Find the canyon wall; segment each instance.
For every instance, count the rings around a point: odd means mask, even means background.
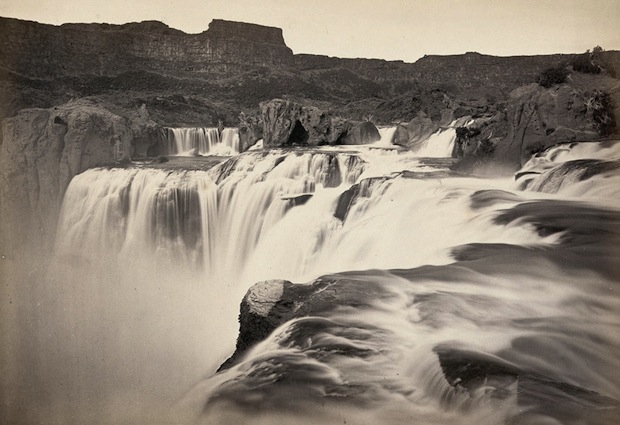
[[[0,17],[0,66],[15,73],[33,78],[56,78],[61,76],[85,74],[102,75],[115,75],[136,69],[175,73],[224,71],[236,65],[256,65],[267,66],[292,64],[293,58],[292,52],[285,44],[280,29],[250,24],[214,20],[207,31],[199,34],[189,34],[170,28],[161,22],[151,21],[121,25],[99,24],[67,24],[56,26]]]
[[[61,203],[66,189],[74,175],[92,167],[129,161],[136,149],[145,149],[145,145],[156,128],[154,124],[143,111],[137,110],[131,120],[117,115],[98,105],[84,101],[77,101],[49,109],[24,109],[15,116],[4,120],[2,124],[2,143],[0,147],[0,231],[5,252],[12,252],[17,248],[36,240],[41,249],[52,240]]]
[[[221,120],[226,126],[239,126],[243,148],[264,137],[267,146],[359,143],[377,138],[373,125],[399,124],[394,143],[409,147],[438,129],[471,117],[475,122],[460,132],[455,155],[462,157],[501,159],[516,168],[530,152],[559,142],[600,137],[604,132],[596,121],[610,112],[619,116],[620,94],[615,77],[620,63],[620,52],[597,51],[597,60],[604,70],[595,76],[574,71],[571,64],[578,55],[556,55],[497,57],[472,52],[449,56],[428,55],[413,63],[372,59],[350,59],[293,53],[286,45],[280,28],[214,19],[202,34],[187,34],[156,21],[124,24],[67,24],[56,26],[0,17],[0,117],[12,117],[25,108],[48,108],[81,98],[95,99],[102,107],[132,122],[134,117],[126,112],[139,108],[161,126],[215,126]],[[572,71],[563,88],[536,86],[537,77],[550,66]],[[131,155],[145,156],[150,144],[148,134],[133,143]],[[607,98],[606,108],[595,106]]]

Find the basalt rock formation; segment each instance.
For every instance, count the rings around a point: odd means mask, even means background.
[[[250,348],[267,337],[279,326],[292,319],[312,315],[318,315],[322,312],[331,310],[335,305],[342,306],[353,305],[357,307],[370,302],[373,294],[382,294],[380,287],[370,283],[367,287],[363,287],[357,280],[338,275],[331,277],[320,278],[308,284],[295,284],[285,280],[271,280],[257,283],[248,290],[241,303],[239,320],[240,324],[240,332],[237,340],[236,349],[232,356],[220,366],[220,370],[226,369],[237,363]]]
[[[211,22],[209,29],[199,34],[187,34],[156,21],[148,21],[123,25],[97,24],[66,24],[59,26],[47,25],[14,19],[1,18],[0,23],[0,33],[8,37],[0,45],[0,66],[29,78],[56,78],[81,74],[114,75],[139,69],[167,73],[202,72],[223,72],[238,65],[288,65],[292,63],[292,51],[285,45],[281,29],[250,24],[217,20]]]
[[[145,150],[154,141],[155,125],[148,117],[144,109],[134,111],[132,120],[119,116],[98,105],[83,101],[77,101],[49,109],[23,109],[15,117],[4,119],[2,127],[2,145],[0,149],[0,190],[3,242],[9,246],[32,239],[44,244],[49,241],[55,228],[58,213],[64,193],[74,175],[92,167],[131,160],[136,150]]]
[[[526,162],[533,153],[539,152],[559,143],[594,140],[607,136],[615,129],[615,118],[617,114],[610,100],[611,95],[618,99],[618,89],[614,80],[607,78],[600,78],[595,88],[577,80],[567,84],[556,85],[546,88],[535,83],[517,88],[511,92],[506,106],[503,110],[475,119],[470,123],[457,129],[457,138],[454,155],[465,159],[466,166],[475,163],[495,166],[499,163],[510,169],[516,169]],[[609,89],[610,94],[600,88]]]
[[[0,107],[0,117],[11,116],[24,107],[49,107],[67,102],[70,98],[95,97],[107,103],[129,108],[145,104],[151,116],[158,124],[168,126],[215,126],[220,119],[228,126],[236,126],[239,112],[255,112],[258,104],[276,98],[285,98],[347,118],[361,121],[371,115],[377,124],[408,122],[422,112],[435,123],[446,119],[443,111],[449,108],[456,116],[484,114],[500,107],[514,88],[534,81],[542,70],[571,60],[575,55],[553,55],[506,57],[494,57],[473,52],[450,56],[426,56],[414,63],[373,59],[345,59],[314,55],[294,54],[285,44],[281,29],[245,23],[216,20],[201,34],[187,34],[156,21],[120,25],[98,24],[69,24],[54,26],[0,17],[0,86],[4,92]],[[606,72],[615,76],[620,66],[619,52],[600,52]]]
[[[379,130],[370,122],[361,122],[349,120],[328,113],[315,107],[307,107],[295,102],[279,99],[275,99],[268,102],[261,103],[260,107],[262,115],[262,121],[264,146],[269,147],[291,146],[296,145],[306,146],[329,145],[351,145],[371,143],[380,139]]]
[[[379,138],[375,124],[399,124],[393,142],[409,148],[441,128],[462,118],[455,155],[472,163],[500,160],[513,170],[532,152],[558,142],[597,138],[614,131],[613,122],[620,113],[620,93],[615,76],[620,69],[619,52],[598,52],[602,73],[593,76],[573,71],[565,86],[541,87],[532,84],[545,68],[569,63],[576,55],[493,57],[472,52],[451,56],[426,56],[414,63],[368,59],[345,59],[293,53],[285,44],[281,29],[215,19],[202,34],[188,34],[154,21],[120,25],[98,24],[69,24],[55,26],[0,17],[0,117],[16,117],[23,108],[51,108],[83,97],[129,122],[135,128],[131,156],[147,156],[152,136],[143,123],[170,127],[227,125],[240,127],[241,151],[263,138],[267,147],[271,146],[369,143]]]

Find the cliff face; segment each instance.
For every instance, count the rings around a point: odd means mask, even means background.
[[[68,24],[56,26],[0,17],[0,65],[6,69],[24,76],[38,78],[56,78],[61,76],[86,74],[101,75],[116,75],[126,71],[138,69],[166,72],[211,72],[226,69],[223,65],[246,64],[266,66],[291,64],[293,59],[292,51],[285,45],[280,29],[220,20],[213,21],[208,30],[200,34],[188,34],[172,29],[160,22],[145,22],[120,25],[96,24]]]
[[[436,125],[440,120],[433,115],[445,108],[445,97],[455,104],[448,108],[455,110],[462,104],[465,110],[455,114],[457,118],[473,110],[474,115],[496,109],[516,87],[534,82],[542,70],[570,60],[575,55],[556,55],[496,57],[471,52],[462,55],[444,56],[427,56],[414,63],[373,59],[344,59],[317,55],[295,54],[285,45],[282,29],[215,19],[202,34],[187,34],[156,21],[151,21],[121,25],[97,24],[69,24],[54,26],[0,17],[0,87],[4,95],[0,102],[0,117],[13,115],[20,109],[32,107],[49,107],[66,102],[70,99],[90,96],[105,97],[107,102],[128,106],[145,104],[155,121],[166,126],[214,125],[220,120],[232,126],[240,112],[255,111],[260,103],[276,98],[286,98],[307,106],[312,105],[344,117],[360,121],[372,115],[377,124],[409,121],[423,111]],[[616,52],[601,52],[608,72],[617,72],[620,55]]]
[[[339,68],[347,69],[378,82],[394,81],[405,82],[415,82],[425,85],[444,85],[463,91],[474,88],[484,88],[483,92],[500,93],[519,85],[534,81],[536,74],[542,70],[570,57],[572,55],[552,55],[505,57],[498,57],[480,54],[475,52],[469,52],[461,55],[440,56],[434,55],[425,56],[414,63],[407,63],[400,61],[388,61],[376,59],[347,59],[315,55],[295,55],[294,60],[297,67],[304,70]]]
[[[49,242],[56,225],[57,217],[64,193],[74,175],[95,166],[129,160],[138,143],[141,147],[148,138],[148,132],[154,123],[149,123],[148,117],[131,121],[119,116],[100,106],[79,101],[49,109],[23,109],[17,116],[3,120],[2,126],[2,144],[0,148],[0,208],[2,219],[0,223],[3,242],[7,248],[11,248],[29,241],[38,241],[42,244]]]
[[[491,116],[482,117],[457,130],[457,138],[455,150],[456,156],[464,158],[467,165],[503,165],[509,170],[515,170],[527,161],[533,153],[539,152],[558,143],[593,140],[606,136],[615,129],[615,121],[618,111],[613,109],[613,104],[619,100],[616,81],[602,76],[594,80],[596,88],[592,88],[592,81],[588,86],[576,75],[571,84],[563,84],[545,88],[537,84],[524,85],[512,91],[505,108]]]
[[[331,145],[351,145],[371,143],[380,139],[379,131],[371,122],[359,122],[345,119],[341,117],[332,115],[315,107],[306,107],[294,102],[278,99],[267,102],[261,103],[260,107],[262,115],[262,133],[265,147],[273,147],[297,145],[306,146]]]
[[[187,34],[155,21],[119,25],[97,24],[69,24],[54,26],[0,17],[0,117],[15,115],[21,108],[49,108],[75,98],[95,98],[112,111],[132,109],[144,105],[145,113],[164,126],[214,126],[221,120],[226,126],[240,126],[243,146],[248,146],[264,135],[266,145],[358,143],[377,136],[359,122],[372,121],[377,124],[400,124],[395,143],[409,147],[438,129],[462,117],[471,117],[477,120],[468,133],[461,133],[456,154],[475,157],[497,155],[514,165],[532,149],[573,138],[595,137],[602,132],[595,121],[597,112],[584,103],[583,99],[593,99],[594,84],[612,94],[610,105],[619,116],[620,97],[614,76],[618,71],[620,52],[597,52],[604,71],[600,76],[570,75],[579,95],[560,90],[560,98],[540,88],[527,99],[515,100],[515,89],[532,84],[544,69],[555,65],[570,69],[574,55],[495,57],[472,52],[450,56],[426,56],[414,63],[373,59],[345,59],[314,55],[294,55],[285,44],[281,29],[215,19],[202,34]],[[148,138],[141,144],[135,144],[135,154],[144,155],[148,150]],[[256,118],[256,122],[239,122],[240,112]],[[269,103],[273,99],[285,99],[286,104]],[[257,110],[260,104],[271,106]],[[535,118],[526,124],[528,115]]]

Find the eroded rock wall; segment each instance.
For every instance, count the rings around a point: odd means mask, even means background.
[[[5,119],[2,124],[2,145],[0,149],[0,177],[1,221],[3,240],[7,246],[12,247],[31,241],[38,241],[42,244],[49,243],[54,232],[63,195],[73,176],[95,166],[128,161],[135,150],[135,140],[145,143],[148,138],[148,122],[137,124],[102,107],[83,102],[74,102],[49,109],[24,109],[14,117]]]
[[[289,100],[276,99],[260,104],[263,138],[265,147],[274,147],[300,145],[305,146],[332,145],[350,145],[371,143],[380,139],[379,130],[370,122],[364,122],[349,120],[329,113],[313,106],[305,106]]]
[[[0,17],[0,65],[8,71],[35,78],[54,78],[84,74],[101,75],[114,75],[137,69],[164,72],[226,72],[238,65],[246,64],[268,66],[292,64],[293,58],[292,51],[284,44],[281,29],[249,24],[216,20],[208,30],[200,34],[189,34],[170,28],[161,22],[151,21],[121,25],[99,24],[68,24],[56,26]]]
[[[609,95],[597,89],[589,90],[567,84],[556,85],[549,88],[542,87],[537,84],[530,84],[513,90],[505,109],[490,116],[480,117],[467,126],[458,129],[454,156],[467,160],[471,163],[494,163],[514,171],[530,158],[532,154],[559,143],[594,140],[605,136],[601,121],[612,121],[605,125],[613,125],[614,111],[608,106],[602,104],[601,99]]]

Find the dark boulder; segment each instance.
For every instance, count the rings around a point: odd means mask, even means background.
[[[348,145],[354,145],[369,144],[378,141],[381,137],[378,130],[375,125],[368,121],[362,122],[352,122],[348,130],[344,131],[338,139],[337,144]]]
[[[362,144],[371,143],[380,139],[379,130],[370,122],[352,121],[338,116],[334,116],[316,107],[305,106],[289,100],[275,99],[260,104],[263,134],[264,147],[335,145],[342,144]]]
[[[398,125],[392,143],[398,145],[408,147],[412,146],[426,139],[438,130],[440,123],[434,121],[423,113],[420,113],[407,123],[402,123]]]

